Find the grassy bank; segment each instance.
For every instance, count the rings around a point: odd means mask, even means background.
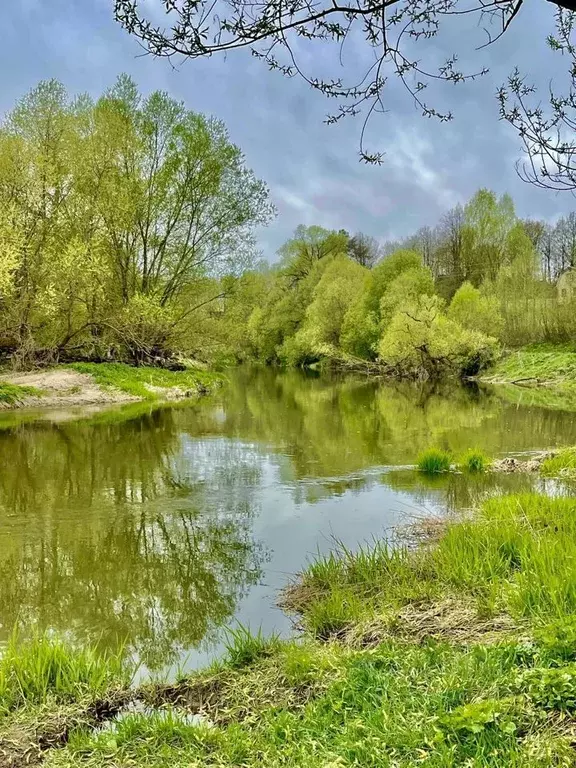
[[[46,766],[174,766],[243,766],[250,768],[276,766],[440,766],[574,766],[574,739],[576,732],[576,499],[531,495],[490,498],[469,519],[448,523],[434,546],[390,548],[382,543],[354,554],[343,551],[315,560],[283,597],[285,608],[298,614],[304,632],[298,640],[284,641],[238,630],[231,638],[227,660],[201,673],[169,685],[150,684],[139,689],[119,692],[125,681],[114,661],[104,674],[98,664],[78,656],[82,674],[69,671],[77,662],[20,662],[18,653],[0,676],[15,679],[9,690],[31,692],[8,698],[0,723],[0,749],[6,750],[10,733],[45,733],[57,717],[67,725],[66,736],[41,754]],[[113,717],[128,699],[133,700],[130,713],[102,728],[102,721]],[[22,669],[31,669],[33,680],[40,673],[41,684],[21,685]],[[22,655],[33,660],[37,648]]]
[[[557,345],[545,344],[538,344],[529,346],[510,352],[483,376],[483,380],[499,383],[513,383],[527,386],[534,385],[545,385],[563,388],[576,388],[576,346],[572,344]]]
[[[183,371],[174,371],[146,366],[136,367],[121,363],[75,363],[67,366],[76,372],[90,375],[98,385],[106,389],[116,390],[143,400],[155,400],[164,397],[192,396],[205,393],[221,381],[221,376],[212,372],[196,369],[191,369]]]

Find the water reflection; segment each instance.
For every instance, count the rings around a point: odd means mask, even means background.
[[[454,474],[430,480],[406,468],[420,450],[434,443],[457,453],[475,445],[493,456],[576,442],[576,421],[568,411],[512,403],[492,391],[387,385],[362,378],[332,378],[266,369],[232,371],[229,385],[214,397],[189,406],[155,409],[139,406],[65,423],[54,416],[33,422],[31,414],[11,415],[0,432],[0,590],[0,640],[6,639],[16,622],[26,629],[45,626],[112,646],[122,641],[153,670],[181,660],[190,650],[218,643],[220,628],[236,617],[268,629],[286,627],[286,619],[274,609],[274,591],[316,551],[331,548],[335,537],[350,546],[385,533],[407,513],[430,511],[437,514],[466,509],[487,492],[528,490],[541,481],[522,475],[475,477]]]

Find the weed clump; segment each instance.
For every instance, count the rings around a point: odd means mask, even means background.
[[[420,471],[427,474],[435,474],[451,470],[451,453],[437,448],[429,448],[421,453],[417,459],[417,466]]]
[[[459,467],[462,471],[473,473],[483,473],[490,465],[490,459],[481,450],[475,449],[470,449],[460,458]]]
[[[75,649],[63,641],[53,638],[41,637],[22,643],[14,636],[7,645],[0,660],[0,714],[32,704],[43,704],[49,700],[70,701],[88,696],[93,697],[99,696],[112,687],[127,684],[130,677],[129,671],[125,668],[120,654],[100,653],[94,648]]]

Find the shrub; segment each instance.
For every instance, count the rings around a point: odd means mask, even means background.
[[[430,448],[420,454],[417,460],[417,466],[420,471],[430,474],[434,474],[449,471],[451,467],[451,456],[449,452],[436,448]]]
[[[454,294],[447,313],[448,318],[456,322],[465,329],[477,331],[490,336],[499,337],[503,327],[503,320],[500,312],[498,299],[494,297],[483,296],[480,291],[467,281]]]

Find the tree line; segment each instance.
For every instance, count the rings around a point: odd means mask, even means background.
[[[317,226],[299,227],[292,238],[280,249],[278,264],[247,273],[237,294],[230,300],[238,342],[236,357],[290,365],[313,365],[327,360],[344,367],[375,367],[401,377],[433,378],[448,374],[471,375],[490,365],[503,347],[543,341],[560,342],[572,339],[576,328],[576,290],[560,297],[555,281],[576,263],[576,214],[569,214],[554,225],[518,218],[511,197],[480,189],[467,204],[448,211],[436,227],[423,228],[401,242],[381,244],[367,236],[327,230]]]

